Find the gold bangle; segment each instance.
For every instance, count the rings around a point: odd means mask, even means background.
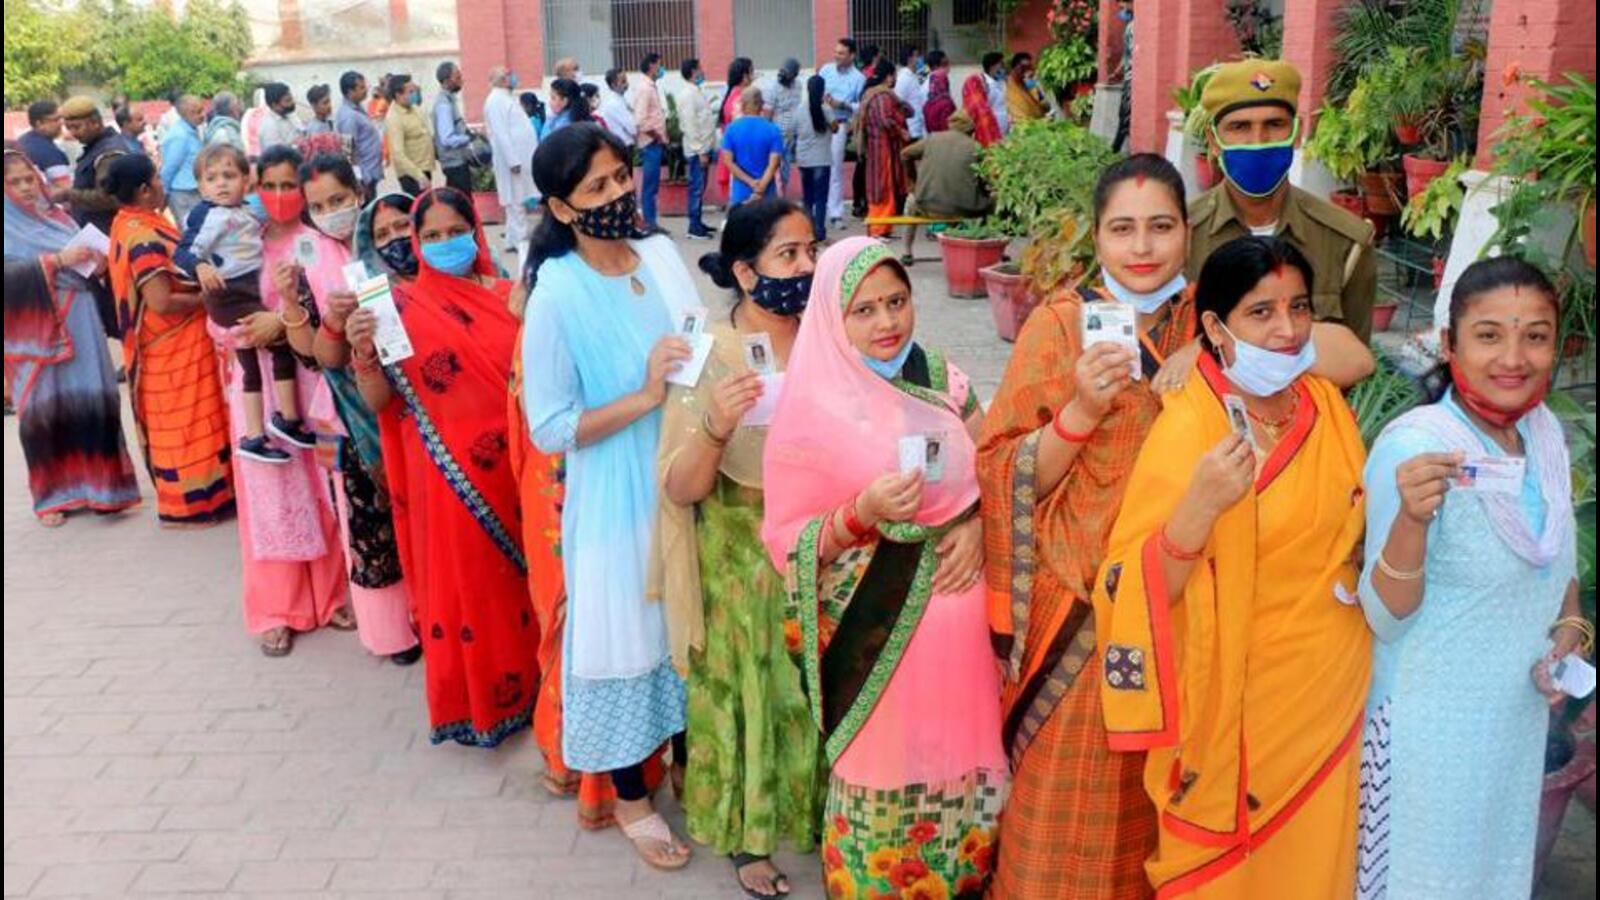
[[[1578,630],[1582,639],[1581,647],[1583,656],[1587,657],[1592,654],[1595,642],[1595,628],[1588,620],[1580,616],[1566,616],[1557,620],[1552,626],[1549,633],[1553,636],[1556,631],[1569,626]]]
[[[279,310],[278,316],[284,327],[289,329],[302,327],[308,324],[311,318],[309,311],[302,309],[302,317],[299,321],[292,322],[287,319],[284,314],[287,308]]]
[[[1393,580],[1402,582],[1419,581],[1425,574],[1426,564],[1412,571],[1404,571],[1397,569],[1388,563],[1382,551],[1377,556],[1377,565],[1380,571]]]
[[[701,428],[702,435],[711,443],[718,448],[725,448],[731,440],[732,434],[725,437],[719,436],[715,433],[711,423],[709,410],[702,415]]]

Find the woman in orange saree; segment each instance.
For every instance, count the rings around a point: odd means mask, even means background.
[[[1354,418],[1334,384],[1307,372],[1316,354],[1311,338],[1310,264],[1291,245],[1273,238],[1244,237],[1217,249],[1202,269],[1195,300],[1205,338],[1198,375],[1167,399],[1138,456],[1094,591],[1106,729],[1113,750],[1147,752],[1143,782],[1160,820],[1158,847],[1145,866],[1159,897],[1254,897],[1292,892],[1297,898],[1347,898],[1355,886],[1360,735],[1370,672],[1371,638],[1356,602],[1357,570],[1351,559],[1364,527],[1363,448]]]
[[[1004,651],[1003,738],[1013,769],[1013,791],[1002,821],[993,898],[1135,900],[1151,892],[1142,864],[1155,847],[1156,816],[1141,787],[1142,756],[1110,751],[1102,722],[1090,591],[1136,455],[1161,407],[1151,382],[1166,358],[1190,341],[1194,330],[1193,302],[1183,277],[1188,245],[1183,181],[1171,164],[1153,153],[1122,160],[1103,172],[1096,190],[1095,247],[1102,283],[1053,295],[1025,324],[988,415],[979,446],[978,471],[983,492],[992,631]],[[1084,344],[1083,321],[1109,302],[1135,305],[1140,338],[1138,353],[1113,343]],[[1140,379],[1130,377],[1133,364],[1140,365]]]
[[[112,162],[107,178],[121,206],[110,231],[109,274],[124,336],[122,342],[132,407],[144,457],[155,490],[158,519],[163,525],[180,527],[210,524],[232,516],[235,506],[230,457],[228,413],[219,375],[217,353],[197,291],[183,291],[170,258],[181,236],[161,210],[166,205],[163,185],[148,158],[133,155]]]

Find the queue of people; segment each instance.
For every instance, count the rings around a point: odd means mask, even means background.
[[[751,189],[699,265],[729,302],[702,296],[672,240],[641,215],[633,163],[650,123],[625,140],[566,89],[526,162],[535,216],[521,273],[500,269],[469,195],[451,185],[377,196],[361,162],[274,142],[250,158],[229,143],[199,149],[190,170],[199,198],[184,235],[162,170],[146,153],[103,153],[87,189],[63,186],[18,146],[5,150],[6,357],[37,516],[52,527],[78,509],[113,515],[138,503],[114,371],[88,285],[102,277],[114,300],[139,449],[163,524],[198,528],[237,515],[245,624],[274,658],[315,628],[354,630],[369,653],[424,667],[430,740],[490,748],[531,727],[551,794],[575,797],[580,826],[618,828],[647,866],[682,869],[700,845],[730,860],[739,889],[758,899],[791,893],[775,850],[816,851],[829,897],[1295,897],[1525,895],[1531,886],[1543,743],[1556,660],[1593,653],[1593,627],[1579,612],[1567,445],[1544,400],[1557,358],[1561,295],[1537,268],[1509,258],[1473,263],[1453,288],[1439,397],[1395,421],[1368,452],[1343,393],[1373,372],[1362,310],[1370,236],[1286,182],[1299,75],[1278,62],[1219,69],[1202,97],[1229,180],[1191,203],[1171,164],[1146,153],[1110,165],[1094,190],[1095,278],[1048,295],[1022,328],[999,390],[985,410],[961,366],[926,333],[907,266],[881,239],[850,236],[821,249],[822,186],[846,113],[863,116],[870,204],[901,188],[883,168],[918,146],[925,162],[967,159],[981,141],[966,103],[930,134],[931,90],[916,144],[887,60],[849,93],[853,47],[840,42],[840,67],[796,87],[795,151],[808,189],[805,208],[767,192],[787,146],[760,87],[743,83],[738,102],[760,156],[724,150],[729,177]],[[1469,459],[1516,461],[1526,473],[1513,493],[1462,490]],[[108,255],[70,246],[82,203],[111,203]],[[259,209],[255,230],[220,249],[205,240],[216,209]],[[346,269],[386,276],[397,322],[357,302]],[[1137,342],[1086,342],[1086,323],[1108,307],[1126,308]],[[665,780],[683,804],[688,839],[673,830],[652,799]],[[350,79],[332,122],[366,120],[362,81]],[[380,331],[400,327],[410,354],[380,354]],[[432,128],[458,127],[455,100],[435,104]],[[264,429],[294,449],[251,459]],[[1474,751],[1439,757],[1440,735]],[[978,77],[1008,86],[1003,63]]]

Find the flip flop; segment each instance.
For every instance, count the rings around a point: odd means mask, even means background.
[[[65,524],[66,520],[65,514],[58,512],[47,513],[38,517],[39,524],[43,527],[52,529],[61,527]]]
[[[270,658],[279,658],[287,656],[292,650],[294,639],[294,632],[285,626],[268,631],[263,637],[260,647],[262,654]],[[273,639],[280,636],[281,640]]]
[[[334,612],[327,625],[337,631],[353,631],[358,627],[354,614],[347,605]]]
[[[770,856],[744,853],[734,853],[729,857],[735,871],[736,882],[749,900],[773,900],[790,896],[790,891],[787,876],[774,868],[777,873],[772,879],[775,890],[774,894],[762,894],[747,886],[743,880],[741,873],[743,868],[758,862],[770,862]]]
[[[636,853],[643,862],[655,869],[666,871],[672,871],[684,868],[689,863],[691,855],[687,847],[677,840],[664,818],[657,812],[631,823],[618,822],[624,835],[633,843]],[[676,848],[683,848],[684,852],[678,858],[676,862],[659,862],[646,852],[643,845],[646,840]]]

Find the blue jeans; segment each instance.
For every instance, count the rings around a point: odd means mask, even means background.
[[[703,156],[695,155],[687,158],[688,177],[687,202],[688,229],[690,233],[700,234],[708,231],[702,219],[702,210],[707,178],[707,167],[703,164]]]
[[[657,223],[657,205],[663,160],[665,149],[664,144],[652,143],[641,150],[641,169],[642,173],[641,196],[641,207],[644,219],[649,226],[654,227]]]
[[[814,239],[820,241],[826,237],[826,220],[831,171],[830,166],[800,167],[801,182],[803,197],[803,206],[813,225]]]

